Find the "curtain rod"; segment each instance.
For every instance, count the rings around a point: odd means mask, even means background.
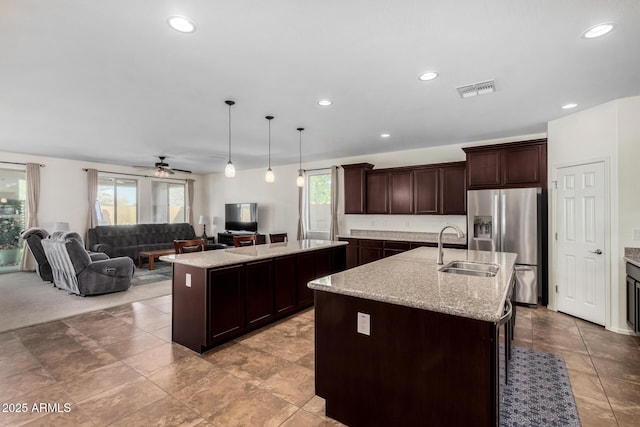
[[[0,163],[5,164],[21,165],[26,166],[26,163],[15,162],[1,161],[0,162]],[[45,165],[43,164],[37,164],[41,167],[45,167]]]
[[[158,177],[140,174],[127,173],[117,172],[98,170],[98,172],[103,173],[114,174],[118,175],[133,176],[149,178],[159,178],[161,177]],[[167,177],[165,178],[161,178],[162,179],[174,180],[183,181],[188,181],[188,179],[184,178],[171,178]],[[86,168],[83,168],[83,171],[87,172],[90,169]]]
[[[307,169],[303,169],[304,172],[314,171],[323,170],[330,170],[332,166],[327,166],[329,167],[321,168]],[[339,168],[342,166],[336,166]]]

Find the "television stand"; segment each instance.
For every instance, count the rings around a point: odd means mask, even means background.
[[[266,236],[263,234],[244,232],[231,231],[227,231],[223,233],[218,233],[218,243],[225,244],[232,247],[234,247],[233,236],[256,234],[256,244],[266,244]]]

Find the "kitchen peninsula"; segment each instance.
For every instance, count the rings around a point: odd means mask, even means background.
[[[172,318],[172,340],[200,353],[254,329],[313,305],[313,291],[306,286],[309,281],[344,270],[346,255],[346,243],[320,240],[302,240],[279,243],[183,254],[162,256],[161,260],[173,263],[172,299],[173,303]]]
[[[447,249],[444,253],[446,263],[454,260],[496,264],[499,268],[495,277],[479,277],[441,272],[436,262],[437,249],[422,247],[313,281],[308,286],[315,290],[316,374],[316,394],[326,399],[326,415],[350,426],[397,425],[459,425],[498,426],[499,359],[498,324],[504,313],[507,297],[510,291],[516,254]]]

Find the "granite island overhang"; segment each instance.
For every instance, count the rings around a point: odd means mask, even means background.
[[[441,266],[436,264],[437,248],[419,248],[310,282],[308,286],[315,290],[315,312],[316,394],[326,399],[326,415],[348,425],[498,425],[499,359],[498,324],[504,312],[505,304],[512,285],[516,254],[445,249],[445,264],[454,260],[497,264],[499,268],[495,277],[476,277],[440,272]]]
[[[346,243],[320,240],[302,240],[287,242],[192,253],[163,256],[160,260],[173,262],[172,295],[172,341],[201,353],[222,343],[313,305],[313,291],[307,287],[307,283],[314,279],[344,270],[346,261]]]

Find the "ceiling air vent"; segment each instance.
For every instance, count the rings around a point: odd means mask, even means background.
[[[457,86],[457,90],[461,97],[462,98],[466,98],[492,93],[495,91],[495,82],[496,81],[492,80],[482,82],[458,87]]]

